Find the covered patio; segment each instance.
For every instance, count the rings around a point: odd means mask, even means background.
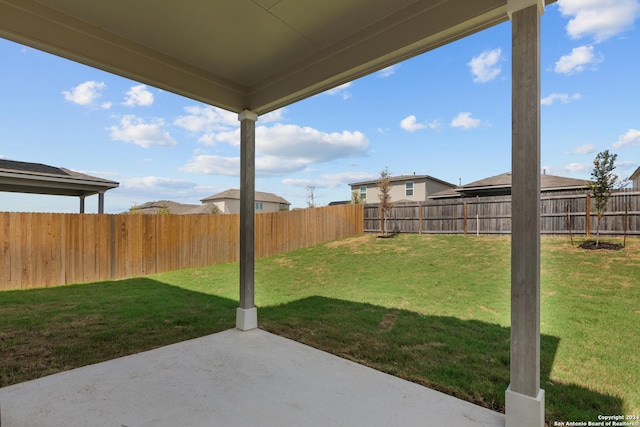
[[[246,372],[260,375],[256,365],[275,370],[264,380],[270,397],[285,392],[296,398],[306,375],[316,375],[319,382],[339,367],[306,360],[307,349],[300,349],[301,357],[291,362],[301,366],[294,375],[287,375],[269,355],[285,342],[273,337],[260,342],[267,334],[257,331],[258,316],[254,301],[255,124],[260,116],[510,19],[512,27],[512,162],[511,383],[506,391],[506,426],[542,426],[544,422],[544,391],[540,389],[540,177],[540,17],[544,10],[544,0],[355,0],[243,0],[176,3],[168,0],[89,2],[82,0],[0,0],[0,35],[5,38],[237,113],[241,126],[241,162],[240,279],[236,328],[247,333],[231,331],[220,336],[239,339],[224,350],[243,354],[241,342],[253,348],[248,364],[214,368],[217,358],[207,359],[214,376],[188,374],[197,367],[188,363],[182,374],[186,391],[197,379],[212,388],[222,379],[242,391],[235,394],[229,387],[224,389],[231,397],[219,407],[228,414],[245,414],[260,400],[245,397],[253,389]],[[375,409],[356,409],[357,395],[371,388],[340,390],[337,383],[320,388],[295,404],[324,402],[323,412],[333,415],[337,425],[367,424],[363,418],[382,419],[382,412],[424,414],[425,408],[446,408],[434,395],[423,389],[415,401],[395,396],[384,410],[372,396]],[[11,387],[11,399],[0,393],[2,420],[16,419],[23,425],[36,425],[28,419],[14,418],[19,405],[7,403],[18,396],[20,388],[45,389],[51,380],[57,383],[53,390],[68,390],[60,396],[41,394],[43,409],[70,405],[80,391],[105,390],[109,378],[118,378],[120,366],[114,361],[30,383]],[[164,387],[160,378],[140,385],[137,393],[109,411],[145,412],[133,397]],[[165,404],[161,406],[174,425],[203,425],[187,408]],[[75,389],[71,383],[92,370],[107,369],[104,375]],[[282,401],[272,425],[286,425],[291,408]],[[130,425],[158,425],[145,416],[134,418]],[[193,348],[184,342],[179,358],[188,361]],[[150,378],[168,372],[161,361],[149,374]],[[35,405],[33,395],[24,394],[22,405]],[[104,395],[97,395],[91,405],[107,404]],[[342,393],[356,393],[353,399],[335,398]],[[114,391],[133,386],[132,377]],[[490,415],[493,425],[500,425],[503,418]],[[432,425],[466,425],[447,420]],[[455,412],[465,418],[465,410],[452,404]],[[43,425],[58,425],[44,417]],[[213,354],[216,344],[204,351]],[[257,411],[256,423],[264,419]]]
[[[504,415],[492,411],[258,329],[242,332],[236,329],[101,363],[0,389],[2,427],[87,426],[168,426],[217,426],[242,427],[251,425],[274,426],[436,426],[504,426]]]

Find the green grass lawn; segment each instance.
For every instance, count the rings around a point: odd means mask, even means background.
[[[388,240],[369,235],[342,240],[256,261],[256,300],[261,328],[496,410],[504,411],[504,393],[509,381],[509,319],[510,241],[508,237],[402,235]],[[238,264],[223,265],[166,273],[136,279],[50,289],[0,292],[0,382],[2,386],[234,327],[238,288]],[[597,420],[597,415],[640,414],[640,239],[630,239],[622,251],[583,251],[564,238],[542,238],[542,268],[541,387],[545,389],[547,422]]]

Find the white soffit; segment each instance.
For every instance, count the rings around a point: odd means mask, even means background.
[[[0,36],[42,50],[213,105],[237,112],[247,109],[263,114],[507,20],[507,0],[172,0],[0,0]]]

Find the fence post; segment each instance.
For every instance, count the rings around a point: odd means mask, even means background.
[[[467,229],[467,203],[465,200],[463,203],[463,225],[464,235],[467,235],[468,230]]]
[[[113,280],[115,277],[115,217],[112,213],[110,216],[110,278]]]
[[[585,226],[586,230],[585,231],[586,236],[589,237],[591,233],[590,209],[590,195],[588,192],[586,195],[586,200],[585,213],[586,217]]]

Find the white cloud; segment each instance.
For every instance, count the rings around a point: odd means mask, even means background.
[[[581,97],[581,93],[575,93],[572,95],[561,93],[553,93],[546,97],[541,99],[541,105],[549,106],[553,104],[557,100],[565,104],[575,100],[579,100]]]
[[[633,26],[634,21],[640,14],[640,3],[636,0],[558,0],[559,9],[562,15],[571,18],[566,27],[568,35],[575,40],[587,36],[592,36],[595,42],[598,43],[629,29]]]
[[[425,125],[420,123],[416,123],[417,119],[415,115],[410,115],[400,121],[400,127],[405,130],[409,132],[413,132],[418,130],[423,129],[427,126]]]
[[[592,164],[576,163],[571,163],[560,168],[562,169],[562,170],[570,172],[586,172],[591,170],[592,168]]]
[[[428,123],[417,123],[417,119],[413,114],[401,120],[399,126],[403,129],[409,132],[413,132],[422,129],[426,128],[433,129],[437,129],[441,128],[442,124],[441,124],[440,120],[436,119]],[[382,133],[382,131],[378,130]]]
[[[83,83],[82,83],[68,91],[63,91],[62,93],[66,100],[82,106],[92,106],[102,95],[102,91],[107,88],[105,82],[88,81]],[[106,103],[102,105],[108,104],[110,108],[110,103]]]
[[[400,65],[392,65],[381,70],[376,73],[378,77],[383,78],[389,77],[395,73],[399,66]]]
[[[122,105],[129,106],[148,106],[152,105],[154,101],[154,97],[152,93],[146,89],[146,85],[142,84],[140,85],[131,87],[129,91],[127,92],[125,100]]]
[[[281,108],[268,113],[258,117],[258,122],[261,123],[269,123],[276,122],[280,121],[284,119],[284,114],[286,110],[285,108]]]
[[[284,158],[299,158],[311,163],[324,162],[347,157],[357,157],[365,155],[369,148],[369,142],[366,136],[358,131],[347,131],[327,133],[310,127],[302,127],[295,125],[277,124],[271,127],[261,126],[256,127],[256,153],[263,155],[269,155]]]
[[[188,163],[179,170],[189,173],[196,173],[212,175],[239,176],[240,168],[240,157],[224,157],[212,155],[197,155]]]
[[[583,71],[586,65],[601,63],[603,58],[602,55],[595,56],[593,46],[582,46],[572,49],[571,53],[563,56],[556,62],[554,72],[569,75]]]
[[[369,142],[365,135],[358,131],[352,132],[348,131],[328,133],[319,131],[313,128],[290,125],[277,124],[271,127],[262,126],[256,127],[256,174],[260,176],[276,176],[304,170],[314,163],[327,162],[342,158],[365,156],[369,148]],[[239,175],[239,159],[235,157],[223,157],[211,155],[197,155],[181,169],[187,172],[235,176]],[[213,143],[224,142],[234,145],[239,145],[239,129],[233,131],[216,133]]]
[[[478,57],[473,57],[467,65],[470,67],[472,75],[474,76],[473,81],[477,83],[485,83],[493,80],[500,74],[501,70],[499,63],[501,59],[501,48],[497,48],[492,50],[482,52]]]
[[[331,96],[339,95],[345,100],[351,98],[351,93],[346,90],[352,85],[352,82],[348,82],[341,85],[323,92]]]
[[[299,188],[304,188],[310,185],[319,188],[339,188],[344,187],[349,183],[375,179],[379,177],[379,175],[365,172],[339,172],[341,173],[322,174],[319,179],[290,179],[290,178],[282,180],[283,184]]]
[[[160,119],[155,120],[150,123],[145,123],[145,121],[132,115],[124,115],[120,122],[120,126],[113,126],[109,128],[111,139],[131,143],[147,148],[154,146],[174,146],[178,143],[171,137],[167,131],[163,130],[164,122]]]
[[[596,149],[596,145],[588,143],[590,144],[585,144],[577,147],[569,152],[565,153],[568,154],[589,154],[593,153]]]
[[[240,157],[225,157],[213,155],[198,155],[179,170],[189,173],[196,173],[212,175],[239,176],[240,172]],[[262,156],[256,158],[255,168],[256,176],[260,177],[271,176],[278,176],[305,170],[308,163],[301,159],[283,159],[272,156]]]
[[[207,106],[188,106],[183,109],[189,114],[177,118],[174,122],[174,124],[191,132],[208,132],[227,131],[239,126],[238,115],[232,112],[215,107]]]
[[[619,148],[624,147],[630,145],[640,145],[640,130],[636,129],[630,129],[624,134],[619,136],[618,140],[611,146],[614,148]]]
[[[141,190],[152,192],[163,191],[170,194],[176,191],[183,191],[190,190],[196,187],[196,184],[185,180],[166,178],[151,176],[141,177],[128,178],[121,182],[121,186],[126,189]]]
[[[465,129],[469,129],[477,127],[481,125],[481,119],[475,119],[471,117],[471,113],[467,112],[461,112],[451,121],[450,126],[455,127],[461,127]]]

